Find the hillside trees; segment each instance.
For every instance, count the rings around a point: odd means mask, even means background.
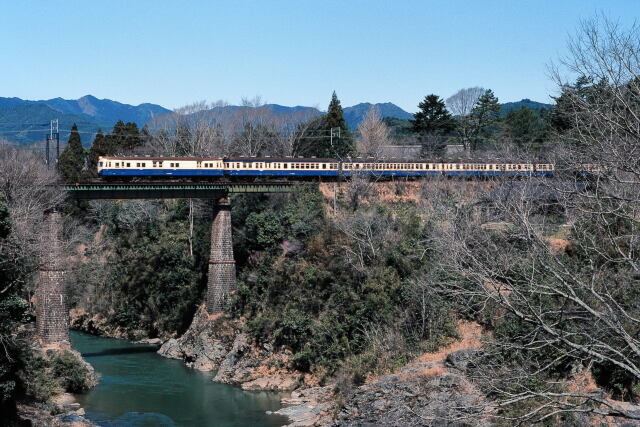
[[[93,202],[88,215],[106,227],[103,237],[91,248],[96,255],[85,262],[75,264],[68,276],[72,304],[95,314],[102,315],[106,319],[106,330],[119,328],[125,335],[136,339],[159,336],[164,337],[183,332],[189,324],[198,302],[205,282],[208,256],[208,236],[211,216],[207,214],[211,209],[189,201],[162,202],[158,201],[130,201],[118,204]]]
[[[234,252],[238,255],[238,290],[231,308],[236,315],[248,318],[247,330],[258,342],[285,346],[293,351],[292,365],[300,370],[331,374],[341,369],[357,383],[368,372],[386,369],[407,359],[412,352],[418,352],[426,340],[434,343],[442,337],[453,333],[449,323],[433,322],[431,330],[414,327],[413,316],[420,311],[417,300],[409,298],[411,277],[416,271],[429,268],[419,243],[428,235],[428,224],[423,221],[414,207],[406,206],[397,209],[377,203],[362,203],[352,211],[344,200],[335,216],[325,217],[325,199],[317,189],[306,187],[289,196],[279,196],[272,201],[262,196],[258,204],[255,199],[234,199],[232,219],[240,237],[234,241]],[[393,335],[397,337],[388,353],[378,359],[376,343]]]

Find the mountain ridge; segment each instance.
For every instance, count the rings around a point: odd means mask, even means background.
[[[16,97],[0,97],[0,137],[21,145],[42,141],[49,132],[49,125],[51,120],[59,119],[60,137],[62,141],[67,140],[69,130],[74,123],[78,124],[84,146],[90,145],[96,132],[100,129],[108,133],[118,120],[136,123],[140,129],[147,124],[162,124],[165,117],[170,118],[173,111],[159,105],[151,103],[143,103],[136,105],[122,103],[106,98],[101,99],[89,94],[74,100],[59,97],[43,100],[27,100]],[[271,117],[288,120],[292,122],[299,122],[326,113],[315,107],[301,106],[287,106],[273,103],[255,107],[248,107],[232,105],[214,107],[194,114],[198,115],[209,114],[214,121],[218,122],[231,119],[236,112],[251,108],[261,108]],[[394,118],[402,120],[412,119],[413,115],[391,102],[379,103],[364,102],[343,108],[346,123],[351,130],[355,130],[372,106],[376,107],[381,118]],[[519,101],[501,104],[501,115],[506,115],[509,111],[524,107],[541,110],[553,107],[553,105],[538,102],[525,98]]]

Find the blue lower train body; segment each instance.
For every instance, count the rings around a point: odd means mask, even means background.
[[[249,177],[253,176],[258,177],[270,176],[275,177],[332,177],[343,176],[347,177],[356,176],[391,177],[420,177],[439,176],[462,177],[487,177],[500,176],[517,177],[540,176],[553,176],[553,171],[464,171],[458,170],[432,171],[369,171],[361,170],[357,171],[347,170],[340,171],[336,170],[235,170],[210,169],[101,169],[100,176],[126,176],[130,177],[161,176],[204,177],[236,176]]]
[[[223,170],[219,169],[102,169],[99,175],[108,176],[224,176]]]

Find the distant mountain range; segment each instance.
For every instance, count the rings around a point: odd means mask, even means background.
[[[42,141],[49,132],[50,120],[58,119],[61,141],[67,141],[69,131],[73,123],[77,123],[84,146],[89,146],[99,128],[108,133],[117,121],[134,122],[141,128],[148,123],[152,128],[170,119],[172,111],[157,104],[144,103],[136,106],[121,103],[107,99],[99,99],[90,95],[74,100],[68,100],[60,98],[33,101],[16,98],[0,98],[0,137],[18,144],[28,144]],[[414,116],[394,104],[389,102],[376,104],[362,103],[344,108],[345,119],[350,129],[356,129],[374,104],[382,118],[390,117],[405,120],[410,119]],[[290,107],[274,104],[267,104],[257,108],[268,117],[279,118],[292,122],[299,122],[307,120],[323,113],[316,108],[300,106]],[[254,107],[230,106],[222,106],[194,114],[206,116],[219,124],[231,120],[243,111]],[[502,104],[502,114],[506,115],[509,111],[523,107],[539,110],[552,107],[552,105],[524,99],[520,101]]]
[[[146,103],[135,106],[121,103],[107,99],[101,99],[88,95],[76,100],[67,100],[60,98],[34,101],[17,98],[0,98],[0,136],[12,142],[26,144],[44,140],[45,135],[49,133],[50,121],[58,118],[61,140],[66,140],[71,127],[75,122],[79,129],[84,145],[90,145],[94,135],[100,128],[108,133],[119,119],[125,122],[135,122],[141,127],[153,118],[171,112],[160,105]]]

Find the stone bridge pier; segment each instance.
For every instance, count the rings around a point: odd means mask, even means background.
[[[208,271],[208,279],[206,301],[206,306],[208,313],[212,314],[222,311],[230,293],[236,290],[236,270],[232,244],[232,235],[230,209],[231,207],[227,197],[218,200],[215,209],[214,218],[211,227],[211,243],[209,264]]]
[[[36,291],[36,329],[38,337],[45,345],[69,340],[69,315],[67,301],[67,295],[64,282],[64,272],[62,240],[62,215],[58,212],[45,212],[41,235],[40,263]]]

